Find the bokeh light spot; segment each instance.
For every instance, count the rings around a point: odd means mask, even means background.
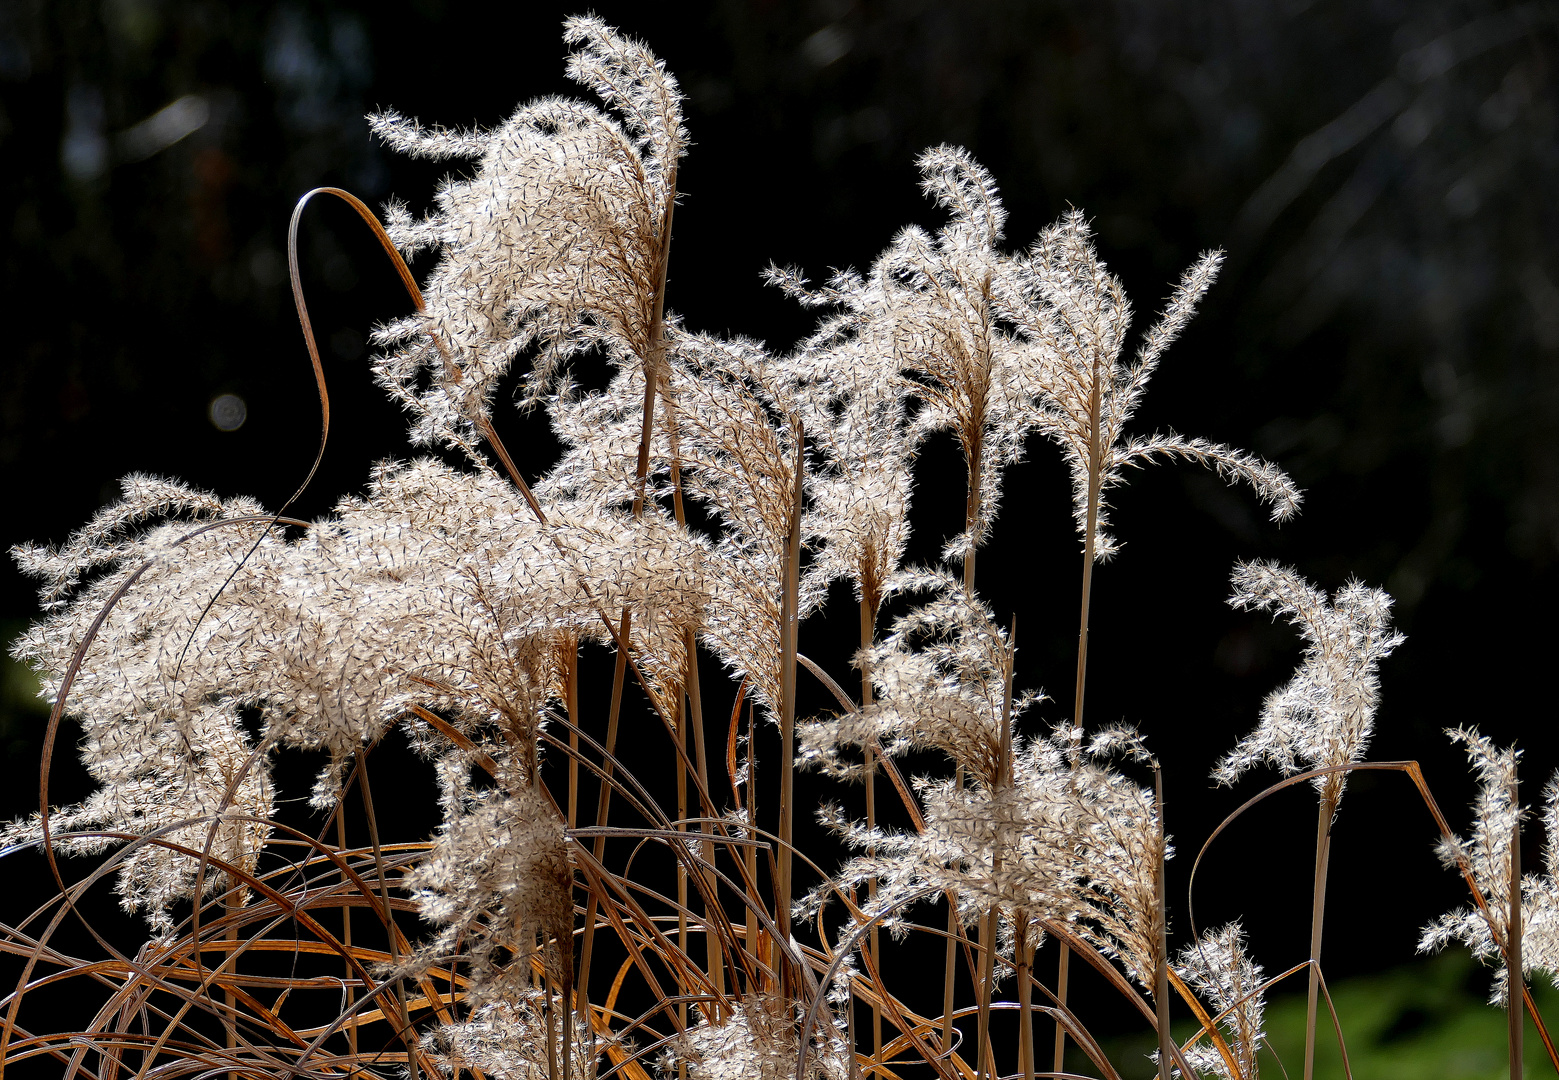
[[[224,393],[213,398],[208,408],[208,416],[212,424],[221,431],[230,432],[238,430],[247,420],[247,406],[243,398],[233,393]]]

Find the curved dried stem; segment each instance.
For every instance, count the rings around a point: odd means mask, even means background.
[[[1192,890],[1201,861],[1215,839],[1247,811],[1279,791],[1317,778],[1360,771],[1386,771],[1402,773],[1409,778],[1444,839],[1453,840],[1454,836],[1448,822],[1431,793],[1417,761],[1397,761],[1393,762],[1362,762],[1314,769],[1285,778],[1252,797],[1231,813],[1214,829],[1197,853],[1187,887],[1192,931],[1196,933]],[[1559,1073],[1559,1053],[1536,1006],[1529,987],[1523,985],[1523,1001],[1555,1070]],[[1493,922],[1486,899],[1474,876],[1470,865],[1462,857],[1457,864],[1475,904]],[[1507,945],[1501,940],[1498,945],[1502,953],[1506,953]]]

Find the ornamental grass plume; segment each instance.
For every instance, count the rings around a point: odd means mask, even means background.
[[[489,416],[496,384],[520,356],[536,346],[524,384],[528,403],[545,400],[564,360],[596,348],[613,364],[646,367],[659,362],[658,326],[677,166],[687,147],[678,83],[647,49],[594,18],[572,18],[564,25],[569,77],[597,93],[612,112],[565,98],[544,98],[523,107],[494,132],[431,130],[392,111],[369,117],[373,132],[396,151],[436,160],[477,159],[474,178],[447,181],[438,194],[439,212],[415,221],[400,203],[392,203],[385,227],[404,253],[437,247],[443,257],[422,288],[426,308],[413,317],[380,328],[375,343],[393,348],[374,364],[376,377],[414,416],[413,442],[457,444],[473,454]]]
[[[1424,927],[1419,944],[1420,951],[1438,951],[1455,941],[1463,945],[1483,964],[1505,960],[1513,924],[1520,927],[1519,957],[1523,975],[1544,971],[1559,986],[1559,774],[1544,788],[1542,819],[1545,836],[1542,873],[1519,873],[1519,852],[1513,849],[1513,839],[1530,811],[1517,803],[1516,771],[1522,753],[1514,747],[1502,749],[1470,727],[1447,730],[1452,741],[1463,744],[1480,784],[1473,808],[1474,818],[1470,837],[1444,836],[1438,851],[1444,865],[1470,873],[1485,902],[1453,910]],[[1490,1003],[1506,1005],[1509,991],[1509,965],[1499,964],[1490,995]],[[1519,923],[1513,923],[1512,877],[1520,881]]]
[[[832,340],[842,331],[891,345],[892,364],[903,370],[917,403],[908,449],[933,432],[949,430],[957,437],[966,465],[964,531],[943,548],[942,559],[961,561],[964,589],[974,588],[977,548],[990,534],[1000,502],[1002,468],[1022,458],[1027,434],[1040,431],[1061,446],[1074,478],[1074,512],[1084,537],[1082,599],[1073,722],[1082,725],[1093,563],[1114,553],[1118,545],[1104,530],[1107,518],[1106,492],[1124,483],[1123,468],[1166,456],[1186,457],[1211,465],[1224,477],[1246,479],[1281,521],[1297,512],[1301,494],[1281,469],[1244,452],[1202,440],[1163,434],[1122,443],[1122,433],[1166,347],[1178,336],[1214,277],[1221,255],[1209,252],[1186,274],[1160,320],[1148,333],[1132,366],[1119,362],[1132,315],[1121,285],[1097,257],[1084,216],[1074,211],[1022,253],[1000,251],[1007,216],[992,176],[961,148],[941,146],[921,156],[922,189],[951,215],[935,236],[913,227],[901,231],[865,278],[846,272],[818,292],[808,292],[798,270],[770,271],[770,279],[810,306],[833,304],[844,310],[823,324],[808,346]],[[876,613],[862,605],[862,648],[867,649]],[[944,1011],[950,1014],[953,956],[950,936]],[[1058,993],[1065,1001],[1068,953],[1062,948]],[[861,666],[863,702],[870,696],[870,658]],[[1062,1031],[1058,1026],[1054,1070],[1062,1069]],[[873,818],[872,788],[868,778],[868,826]],[[866,747],[866,775],[870,778],[872,747]]]
[[[845,1080],[850,1074],[847,1049],[840,1039],[819,1040],[820,1045],[809,1047],[805,1063],[799,1057],[800,1046],[795,1018],[786,1016],[784,1003],[771,998],[757,997],[739,1005],[718,1022],[705,1019],[678,1038],[662,1067],[670,1075],[681,1069],[694,1080],[807,1080]]]
[[[1197,941],[1185,947],[1179,955],[1175,967],[1184,980],[1203,995],[1223,1029],[1234,1058],[1235,1069],[1209,1046],[1197,1045],[1188,1050],[1185,1056],[1199,1074],[1220,1076],[1232,1080],[1236,1077],[1256,1080],[1259,1075],[1258,1053],[1265,1045],[1264,1016],[1265,1010],[1263,968],[1248,957],[1244,929],[1236,922],[1204,933]]]
[[[1391,596],[1353,580],[1329,598],[1292,569],[1269,562],[1255,561],[1237,566],[1232,576],[1235,591],[1229,604],[1242,609],[1275,610],[1297,626],[1305,642],[1303,660],[1293,679],[1265,699],[1258,728],[1240,741],[1212,773],[1214,780],[1227,785],[1264,760],[1289,776],[1304,769],[1326,770],[1312,780],[1319,796],[1313,895],[1304,1079],[1312,1077],[1320,985],[1320,963],[1332,830],[1348,775],[1347,768],[1362,761],[1372,734],[1379,694],[1377,665],[1406,639],[1390,627]]]
[[[1305,769],[1334,769],[1363,760],[1373,730],[1379,695],[1378,665],[1406,639],[1390,626],[1391,597],[1383,591],[1352,581],[1329,598],[1289,567],[1258,561],[1239,565],[1232,575],[1234,592],[1228,603],[1240,609],[1276,611],[1298,628],[1305,643],[1303,662],[1293,678],[1264,701],[1259,726],[1226,755],[1211,775],[1220,783],[1230,784],[1261,762],[1272,764],[1287,776]],[[1323,804],[1334,814],[1346,785],[1347,772],[1330,772],[1313,780]]]
[[[1186,438],[1170,433],[1124,439],[1124,432],[1168,346],[1178,338],[1217,275],[1223,253],[1205,252],[1184,274],[1158,321],[1148,330],[1130,365],[1121,363],[1131,311],[1120,282],[1097,257],[1087,219],[1075,209],[1044,232],[1016,262],[1014,313],[1033,339],[1045,346],[1039,352],[1046,391],[1035,426],[1060,447],[1073,477],[1074,519],[1096,558],[1110,558],[1120,546],[1108,533],[1107,492],[1124,484],[1124,469],[1159,458],[1182,457],[1214,468],[1225,480],[1244,480],[1271,509],[1271,520],[1284,521],[1298,513],[1303,495],[1281,469],[1246,452],[1198,438]]]
[[[1020,747],[1013,761],[1013,779],[993,790],[980,782],[964,788],[949,780],[916,782],[926,825],[916,833],[866,832],[829,809],[823,819],[840,830],[853,848],[875,847],[878,853],[851,859],[828,889],[877,877],[884,910],[918,897],[930,888],[957,896],[963,921],[971,925],[994,905],[1064,926],[1122,964],[1139,985],[1151,989],[1157,956],[1156,867],[1172,854],[1153,803],[1153,794],[1108,765],[1113,756],[1143,755],[1141,740],[1133,731],[1101,731],[1084,745],[1078,731],[1065,728]]]
[[[365,490],[313,523],[161,478],[128,476],[121,499],[59,546],[23,545],[12,554],[38,584],[46,615],[15,643],[52,703],[38,813],[0,830],[7,870],[39,849],[60,895],[0,931],[20,970],[0,999],[0,1063],[78,1076],[423,1077],[830,1080],[1039,1076],[1035,1013],[1057,1024],[1056,1063],[1068,1040],[1103,1077],[1118,1073],[1066,993],[1067,957],[1080,956],[1154,1032],[1165,1068],[1255,1080],[1264,980],[1236,924],[1172,953],[1164,863],[1172,854],[1151,732],[1082,726],[1093,564],[1117,552],[1106,501],[1134,465],[1164,456],[1191,458],[1250,484],[1279,520],[1297,511],[1300,493],[1276,465],[1204,439],[1124,433],[1151,375],[1217,274],[1217,253],[1197,259],[1127,362],[1132,309],[1075,211],[1020,250],[1003,249],[1006,214],[993,177],[964,149],[939,145],[918,158],[923,190],[946,215],[939,228],[904,228],[864,272],[842,270],[814,289],[797,270],[770,270],[769,280],[821,315],[816,331],[788,351],[688,327],[666,302],[679,163],[689,147],[678,83],[647,48],[589,16],[567,20],[568,74],[602,104],[544,97],[490,130],[451,130],[385,111],[368,126],[402,153],[471,163],[422,218],[393,201],[385,222],[347,198],[380,237],[416,309],[376,330],[375,379],[408,412],[419,457],[378,463]],[[1329,598],[1292,570],[1257,561],[1235,569],[1236,603],[1289,615],[1307,642],[1301,669],[1214,774],[1227,783],[1264,760],[1288,774],[1316,768],[1325,839],[1349,769],[1362,766],[1380,692],[1376,667],[1397,645],[1386,594],[1353,583]],[[1071,472],[1083,560],[1077,675],[1070,717],[1024,681],[1015,638],[976,586],[976,555],[997,524],[1004,474],[1036,436],[1057,444]],[[1471,883],[1475,906],[1433,924],[1426,945],[1459,940],[1514,967],[1552,968],[1556,865],[1500,893],[1501,828],[1516,842],[1513,803],[1488,787],[1472,839],[1443,848]],[[803,764],[827,781],[866,781],[865,819],[829,804],[838,849],[803,847],[793,773]],[[437,828],[410,836],[390,806],[380,746],[409,743],[436,782]],[[860,634],[854,655],[804,656],[797,630],[842,582],[855,594]],[[929,567],[911,563],[910,502],[963,497],[962,525]],[[517,463],[496,432],[493,410],[511,396],[557,440],[556,461]],[[47,762],[69,717],[96,789],[72,807],[51,805]],[[946,432],[963,451],[964,491],[914,490],[918,452]],[[151,934],[129,950],[93,922],[93,893],[106,878]],[[893,950],[944,949],[943,979],[902,979],[876,931],[903,936]],[[796,721],[804,678],[834,694],[838,713]],[[1507,761],[1474,734],[1460,734],[1492,785]],[[294,291],[328,421],[328,399],[294,258]],[[1171,1039],[1171,994],[1203,1029],[1183,1047]],[[910,921],[919,902],[947,905],[947,932]],[[1056,943],[1054,983],[1036,975],[1037,949]],[[60,856],[98,860],[68,885]],[[611,662],[596,701],[587,665]],[[1311,969],[1318,974],[1321,851]],[[316,776],[310,795],[291,790],[300,767]],[[1549,787],[1547,823],[1559,823],[1559,786]],[[859,695],[834,681],[854,661]],[[419,283],[404,260],[434,255]]]
[[[438,763],[445,805],[445,821],[429,854],[409,875],[406,883],[424,919],[445,929],[419,948],[414,965],[424,970],[464,952],[472,972],[469,994],[474,1005],[484,1003],[512,977],[515,964],[500,964],[494,956],[499,948],[525,961],[519,975],[522,986],[531,983],[529,939],[542,935],[547,973],[566,991],[572,980],[573,952],[572,870],[564,825],[550,801],[530,778],[500,771],[497,788],[472,791],[469,779],[472,763],[465,754],[453,753]]]
[[[550,1080],[561,1073],[556,1045],[560,1038],[553,1005],[540,989],[513,985],[500,996],[472,1009],[465,1020],[441,1026],[422,1037],[421,1048],[442,1075],[457,1075],[462,1071],[479,1072],[496,1080]],[[572,1042],[572,1052],[562,1060],[568,1061],[569,1075],[579,1077],[592,1075],[599,1069],[599,1055],[591,1050],[584,1032],[577,1032]],[[568,1013],[562,1023],[574,1023]]]

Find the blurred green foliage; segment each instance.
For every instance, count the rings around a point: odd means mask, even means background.
[[[1347,979],[1330,987],[1332,1000],[1340,1017],[1352,1076],[1357,1080],[1508,1080],[1507,1019],[1503,1009],[1486,1003],[1491,974],[1462,953],[1449,952],[1428,960],[1400,966],[1376,975]],[[1306,1006],[1301,975],[1290,981],[1302,991],[1273,997],[1266,1011],[1267,1048],[1259,1063],[1266,1077],[1298,1076],[1302,1066]],[[1105,1049],[1124,1080],[1148,1080],[1156,1074],[1150,1058],[1156,1045],[1150,1032],[1108,1040]],[[1316,1080],[1342,1080],[1346,1075],[1334,1028],[1329,1025],[1323,1003],[1321,1028],[1317,1036]],[[1547,1075],[1553,1068],[1529,1018],[1526,1025],[1523,1060],[1530,1076]],[[1547,1024],[1559,1024],[1559,993],[1543,978],[1533,983],[1534,996]],[[1067,1069],[1086,1075],[1097,1075],[1075,1049],[1068,1054]],[[1176,1025],[1181,1042],[1195,1033],[1194,1026]]]
[[[0,641],[6,642],[7,650],[0,660],[0,762],[11,757],[20,762],[26,756],[36,757],[41,744],[42,719],[48,715],[48,705],[39,696],[40,685],[36,676],[28,667],[12,658],[8,650],[9,643],[26,627],[20,620],[0,620]]]

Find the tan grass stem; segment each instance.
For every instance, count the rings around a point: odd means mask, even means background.
[[[552,1006],[549,998],[549,1032],[551,1022],[550,1017],[555,1014],[561,1033],[562,1080],[571,1080],[572,1033],[574,1024],[574,1013],[569,1000],[570,995],[565,987],[559,986],[556,1007]]]
[[[653,427],[658,366],[664,350],[664,296],[669,260],[670,236],[675,204],[675,173],[674,169],[668,181],[668,195],[662,218],[653,321],[642,368],[645,382],[640,440],[638,448],[632,516],[637,520],[642,518],[649,471],[650,446]],[[621,629],[616,638],[617,654],[614,669],[606,744],[607,755],[614,755],[627,665],[631,611],[625,608],[621,616]],[[580,973],[577,981],[579,1009],[588,1010],[589,969],[593,957],[596,899],[592,891],[587,907],[580,958]],[[610,786],[603,782],[598,801],[596,826],[605,827],[611,800]],[[605,836],[597,836],[593,854],[599,863],[604,855]]]
[[[606,737],[604,745],[605,754],[598,798],[596,827],[604,829],[610,806],[612,787],[610,783],[619,728],[620,714],[628,656],[626,646],[631,625],[631,611],[624,609],[618,634],[619,647],[616,654]],[[588,992],[598,901],[595,891],[591,890],[588,896],[581,946],[577,1001],[579,1009],[589,1009]],[[606,837],[599,833],[595,838],[592,854],[597,863],[603,861]]]
[[[242,909],[238,902],[238,887],[236,882],[230,882],[230,887],[223,900],[227,921],[224,937],[233,944],[232,948],[236,950],[239,939],[239,932]],[[238,1001],[234,989],[230,986],[224,986],[223,996],[227,1011],[224,1020],[226,1044],[229,1051],[236,1051],[239,1044],[237,1031]],[[239,1074],[231,1071],[228,1075],[228,1080],[239,1080]]]
[[[696,638],[692,628],[688,627],[684,632],[684,647],[688,660],[688,671],[686,679],[689,723],[694,737],[697,772],[701,790],[712,800],[709,778],[708,759],[696,649]],[[723,996],[725,989],[725,972],[723,952],[717,938],[706,929],[706,973],[715,987],[718,996]],[[717,894],[711,882],[705,891],[710,898],[707,905],[706,922],[711,920],[719,913],[714,910]],[[708,819],[714,812],[712,806],[705,809],[700,829],[706,836],[713,836],[714,822]],[[713,866],[715,858],[715,844],[709,840],[703,847],[705,861]]]
[[[983,447],[983,431],[977,425],[969,450],[965,524],[966,531],[972,531],[978,521],[981,510],[981,494],[982,484],[980,472],[982,467],[981,458]],[[965,589],[972,592],[974,587],[976,564],[976,547],[971,539],[968,551],[963,561],[963,581]]]
[[[542,1017],[545,1027],[547,1080],[559,1080],[558,1063],[558,1049],[554,1031],[554,1023],[557,1011],[552,1002],[551,987],[543,974],[537,974],[533,971],[545,995],[545,1003],[542,1008]],[[534,938],[531,947],[535,949]]]
[[[863,559],[861,580],[862,594],[859,605],[861,662],[861,709],[865,709],[873,703],[872,669],[867,653],[875,638],[876,598],[868,591],[869,571]],[[865,809],[868,830],[874,830],[876,826],[875,775],[876,758],[875,749],[869,745],[865,751]],[[882,1013],[880,1005],[873,1003],[871,1011],[872,1021],[872,1043],[874,1060],[880,1059],[883,1046]],[[880,944],[878,928],[874,925],[869,933],[867,947],[874,966],[880,964]],[[878,891],[878,882],[873,878],[867,882],[869,906],[874,905]],[[874,845],[868,848],[868,854],[875,857],[877,849]]]
[[[1507,981],[1506,988],[1509,1043],[1509,1071],[1511,1080],[1520,1080],[1523,1072],[1523,1002],[1526,992],[1522,954],[1521,823],[1518,782],[1512,780],[1510,796],[1515,815],[1511,837],[1508,879],[1509,899],[1509,916],[1507,926]]]
[[[354,1008],[355,992],[351,984],[355,977],[350,960],[344,960],[345,976],[343,981],[346,1011],[351,1018],[346,1026],[350,1055],[355,1058],[358,1053],[358,1024]],[[344,801],[338,801],[335,815],[337,852],[343,855],[347,848]],[[343,926],[342,941],[346,953],[350,954],[352,949],[351,905],[343,903],[341,910]]]
[[[782,754],[780,763],[781,787],[778,831],[783,842],[778,853],[778,879],[774,913],[776,926],[787,942],[790,936],[790,907],[793,890],[792,867],[794,809],[794,741],[799,587],[803,496],[805,431],[798,420],[795,425],[792,499],[781,612],[781,652],[780,657]],[[776,971],[789,970],[787,966],[782,969],[783,951],[776,941],[774,955]]]
[[[678,833],[685,833],[688,810],[687,774],[682,765],[682,760],[686,755],[686,712],[682,711],[678,718],[676,734],[681,752],[674,765],[676,786],[677,818],[675,828]],[[688,890],[688,873],[685,859],[680,856],[677,860],[676,882],[678,947],[683,955],[689,955]],[[688,1003],[684,1000],[678,1006],[679,1023],[685,1031],[688,1026]],[[679,1059],[677,1073],[680,1080],[686,1080],[686,1064]],[[710,935],[705,934],[706,943],[710,940]]]
[[[977,1057],[980,1080],[997,1075],[994,1054],[990,1047],[989,1020],[995,985],[994,965],[998,944],[999,905],[993,903],[988,911],[982,935],[984,950],[979,987]],[[1009,632],[1005,661],[1004,695],[1000,733],[1000,757],[993,786],[999,792],[1009,787],[1012,779],[1012,682],[1013,678],[1016,619],[1014,614]],[[1000,874],[1003,862],[1003,841],[1002,828],[999,822],[992,849],[992,875]]]
[[[1089,634],[1089,624],[1102,472],[1102,446],[1101,429],[1102,389],[1100,378],[1100,359],[1094,356],[1089,407],[1089,441],[1088,482],[1076,673],[1074,692],[1074,726],[1080,729],[1083,725]],[[1059,945],[1056,996],[1060,1005],[1065,1006],[1068,994],[1070,950],[1062,941]],[[1052,1070],[1059,1073],[1063,1068],[1066,1034],[1065,1028],[1058,1022],[1055,1029]]]
[[[944,964],[942,1052],[949,1055],[953,1053],[954,1001],[954,985],[957,967],[956,945],[960,936],[960,929],[957,912],[956,896],[950,892],[947,896],[948,912],[948,926],[945,949]],[[964,779],[964,768],[960,764],[955,771],[955,785],[962,787]]]
[[[565,644],[564,697],[570,727],[569,736],[570,751],[568,769],[567,811],[566,816],[568,827],[573,828],[577,826],[579,786],[579,745],[578,654],[579,648],[577,638]]]
[[[981,513],[982,482],[981,476],[984,441],[984,387],[970,386],[970,393],[981,400],[962,434],[966,463],[966,489],[965,530],[971,537],[962,568],[962,580],[965,591],[973,595],[976,572],[976,547],[971,536]],[[956,975],[956,943],[961,934],[955,896],[948,894],[948,934],[945,956],[943,1007],[943,1052],[951,1054],[954,1007],[954,986]],[[965,779],[963,765],[956,768],[955,784],[962,788]],[[987,382],[989,375],[989,348],[985,351]],[[988,294],[990,283],[988,279],[985,284]],[[982,1052],[977,1047],[977,1056]]]
[[[760,930],[755,913],[762,905],[757,890],[758,853],[756,847],[747,847],[746,852],[746,882],[748,886],[748,910],[744,915],[746,947],[749,954],[756,957],[760,950]],[[757,799],[757,775],[758,763],[754,745],[755,737],[755,707],[749,706],[746,749],[747,783],[746,813],[749,832],[756,827]],[[754,994],[761,992],[761,987],[750,981],[747,992]],[[740,696],[736,707],[740,708]]]
[[[1020,1068],[1025,1080],[1034,1080],[1036,1068],[1033,1022],[1033,1008],[1031,976],[1033,953],[1030,943],[1030,921],[1026,912],[1020,910],[1015,913],[1015,967],[1020,1010],[1019,1043]]]
[[[1323,797],[1319,802],[1315,866],[1313,885],[1312,918],[1309,959],[1310,969],[1308,985],[1305,1042],[1304,1080],[1312,1080],[1313,1075],[1320,978],[1320,962],[1332,825],[1335,814],[1336,802]]]
[[[1162,839],[1165,834],[1162,777],[1161,769],[1154,763],[1154,803],[1159,829],[1159,841],[1154,870],[1156,917],[1155,968],[1154,1000],[1156,1012],[1160,1076],[1169,1078],[1172,1058],[1171,1048],[1175,1047],[1170,1026],[1169,1007],[1169,979],[1168,962],[1165,846]]]
[[[383,918],[387,926],[390,957],[392,962],[398,964],[400,959],[399,936],[388,891],[387,875],[364,753],[356,754],[356,768],[359,792],[362,798],[374,861],[380,902],[383,906]],[[416,1033],[406,1004],[403,983],[397,978],[394,985],[395,1019],[400,1035],[406,1046],[409,1073],[412,1080],[420,1078],[419,1050]]]
[[[993,903],[987,913],[982,930],[982,950],[977,1022],[977,1080],[987,1080],[997,1075],[990,1043],[989,1024],[995,977],[994,964],[997,950],[998,906]]]
[[[696,631],[691,625],[683,628],[683,645],[686,661],[684,680],[686,699],[686,719],[693,733],[700,791],[707,798],[703,812],[706,819],[715,813],[712,803],[707,801],[711,791],[703,717]],[[685,530],[687,525],[684,501],[680,433],[675,395],[668,385],[661,391],[670,443],[673,510],[676,523]],[[716,939],[706,931],[706,973],[722,996],[724,991],[724,963]],[[716,848],[711,840],[703,845],[705,861],[713,865]],[[713,835],[713,822],[705,820],[699,828],[706,835]],[[687,758],[685,738],[677,766],[681,771]],[[706,884],[705,892],[712,896],[715,890]]]

